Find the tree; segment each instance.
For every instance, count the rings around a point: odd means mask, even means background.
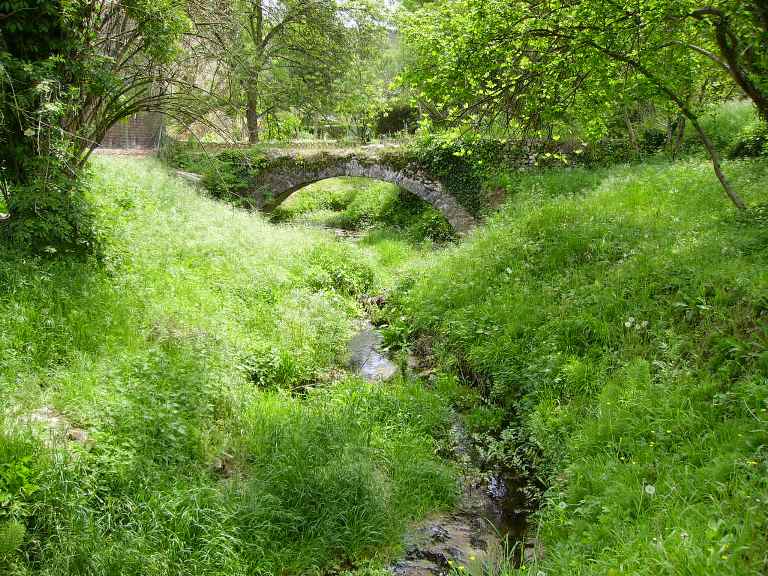
[[[16,243],[54,250],[59,249],[88,250],[92,243],[86,206],[80,195],[80,177],[90,154],[110,127],[121,119],[140,111],[159,110],[178,116],[185,114],[184,97],[176,85],[174,65],[182,38],[191,28],[184,1],[177,0],[13,0],[0,3],[0,107],[0,185],[11,216],[3,225],[2,234]]]
[[[453,0],[438,7],[426,8],[405,19],[406,40],[419,56],[404,77],[421,91],[421,96],[443,109],[454,122],[468,120],[477,123],[499,120],[525,130],[575,117],[595,136],[604,131],[607,117],[624,102],[627,92],[640,99],[648,96],[673,105],[696,129],[711,158],[713,167],[726,193],[738,208],[746,207],[723,173],[718,153],[699,122],[693,90],[710,71],[710,64],[696,48],[708,45],[697,17],[695,0],[496,0]],[[736,0],[720,2],[734,8]]]
[[[381,26],[379,35],[359,39],[353,53],[353,60],[345,72],[336,79],[333,92],[334,102],[331,111],[335,116],[340,117],[350,126],[359,140],[367,141],[374,135],[377,119],[400,100],[400,94],[391,87],[402,69],[402,55],[398,40],[393,30],[387,24],[388,30]]]
[[[709,5],[691,10],[690,16],[711,25],[714,35],[713,42],[717,48],[717,55],[706,47],[694,44],[686,44],[689,48],[703,55],[722,68],[732,77],[734,81],[753,102],[763,120],[768,124],[768,0],[747,0],[743,2],[738,1],[720,2],[715,5]]]
[[[221,96],[216,106],[245,113],[249,143],[259,141],[260,123],[264,117],[292,107],[307,109],[328,108],[335,80],[346,73],[354,58],[356,46],[365,41],[371,42],[380,28],[374,3],[363,0],[235,0],[227,2],[207,33],[210,49],[208,58],[216,63],[215,73]]]

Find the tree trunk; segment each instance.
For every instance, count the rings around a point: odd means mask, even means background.
[[[739,194],[731,187],[730,183],[723,172],[720,161],[720,157],[715,147],[701,126],[695,115],[688,113],[684,111],[699,135],[710,157],[714,170],[726,193],[737,208],[741,210],[746,210],[747,206]]]
[[[629,64],[651,81],[678,106],[681,113],[689,120],[696,130],[710,157],[715,172],[724,190],[735,206],[741,210],[746,210],[747,206],[742,198],[732,187],[722,170],[719,154],[699,122],[697,117],[690,109],[685,101],[672,90],[655,74],[639,62],[624,54],[616,52],[594,43],[592,45],[606,55],[619,61]]]
[[[768,93],[753,81],[743,63],[738,44],[738,39],[731,29],[727,17],[722,11],[712,7],[707,7],[693,12],[694,16],[700,19],[706,16],[714,16],[715,20],[713,24],[715,31],[715,36],[721,55],[727,66],[730,74],[736,83],[753,102],[757,108],[761,118],[768,124]],[[764,0],[752,0],[756,16],[763,26],[768,25],[768,2]]]
[[[246,116],[248,139],[249,144],[255,144],[259,142],[259,117],[257,103],[250,93],[247,100]]]
[[[674,141],[673,139],[671,150],[671,156],[673,160],[676,159],[682,145],[684,139],[686,126],[686,117],[681,114],[678,119],[675,126]]]
[[[0,184],[0,191],[5,208],[9,213],[4,213],[0,210],[0,225],[11,219],[10,218],[11,206],[11,201],[8,183],[4,179]]]
[[[265,48],[264,29],[264,10],[261,0],[257,0],[251,4],[251,11],[249,15],[248,30],[251,40],[258,51],[258,56],[252,63],[252,75],[247,84],[246,120],[249,144],[255,144],[259,142],[260,121],[258,91],[259,82],[258,71],[262,62]]]
[[[633,125],[628,113],[625,108],[623,115],[624,119],[628,132],[631,146],[635,152],[637,158],[639,158],[641,154],[640,146],[639,145],[636,132]]]

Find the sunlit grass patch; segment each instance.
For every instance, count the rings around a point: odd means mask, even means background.
[[[341,244],[324,231],[275,226],[255,215],[206,198],[151,160],[96,159],[92,193],[105,246],[103,260],[82,261],[0,254],[0,406],[6,418],[0,453],[0,524],[11,519],[24,527],[20,545],[0,559],[0,572],[18,575],[134,574],[163,576],[193,572],[200,575],[322,571],[344,561],[381,561],[396,548],[407,521],[451,503],[457,487],[452,469],[435,455],[435,444],[447,420],[434,395],[402,383],[380,390],[355,380],[307,393],[326,373],[340,370],[354,321],[361,313],[356,297],[379,282],[380,264],[369,251]],[[40,407],[57,418],[58,433],[53,444],[23,424]],[[398,401],[402,405],[396,416],[360,407]],[[73,428],[86,433],[77,442],[68,435]]]
[[[402,342],[406,334],[430,332],[446,371],[469,375],[507,415],[506,430],[487,439],[490,462],[528,471],[546,485],[537,531],[546,555],[532,570],[552,574],[758,574],[765,570],[768,478],[768,318],[768,235],[763,224],[734,214],[706,163],[693,159],[680,162],[618,167],[591,172],[572,170],[510,174],[513,193],[506,207],[466,243],[436,258],[414,282],[411,278],[391,300],[389,341]],[[764,161],[728,162],[727,172],[751,204],[765,202],[768,167]]]
[[[377,230],[390,230],[398,233],[402,238],[417,244],[427,239],[439,242],[446,242],[455,239],[455,233],[439,211],[422,200],[392,184],[364,178],[335,178],[315,183],[296,192],[275,210],[271,216],[274,221],[287,221],[356,231]]]

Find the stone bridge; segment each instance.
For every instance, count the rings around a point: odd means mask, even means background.
[[[429,203],[441,212],[458,233],[465,233],[475,226],[477,220],[448,190],[444,182],[426,169],[408,151],[390,147],[364,147],[350,150],[296,151],[274,150],[267,153],[266,158],[251,169],[246,194],[256,207],[268,212],[278,206],[294,192],[312,183],[327,179],[346,176],[371,178],[395,184]]]

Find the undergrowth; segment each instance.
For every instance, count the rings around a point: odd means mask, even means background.
[[[297,192],[275,209],[271,216],[272,221],[300,223],[365,232],[374,232],[376,236],[388,232],[417,245],[425,241],[444,243],[456,240],[455,232],[439,211],[414,195],[392,184],[363,178],[336,178],[312,184]]]
[[[97,159],[92,194],[95,219],[103,245],[99,258],[38,257],[6,250],[0,257],[0,535],[0,571],[13,575],[224,575],[377,572],[400,550],[407,523],[456,502],[456,470],[443,460],[454,410],[461,412],[484,461],[481,467],[510,469],[528,478],[528,495],[540,505],[533,524],[541,556],[518,571],[551,575],[620,574],[759,575],[768,569],[765,535],[768,529],[768,239],[765,214],[768,167],[764,159],[728,161],[724,169],[754,209],[738,216],[726,203],[706,161],[693,157],[675,164],[657,158],[642,165],[496,172],[492,184],[507,191],[507,204],[467,240],[438,252],[418,224],[428,211],[386,184],[334,179],[296,193],[275,215],[285,226],[205,197],[169,175],[156,160]],[[430,361],[430,385],[399,379],[381,387],[338,375],[360,299],[395,286],[378,315],[392,347],[412,347]],[[355,243],[305,224],[354,228],[365,232]]]
[[[472,384],[487,397],[488,405],[470,408],[466,421],[490,465],[525,472],[533,489],[544,487],[534,526],[544,556],[519,571],[551,575],[623,574],[758,575],[768,571],[768,291],[768,233],[760,208],[743,217],[732,213],[705,161],[693,159],[678,163],[658,162],[641,166],[604,168],[596,171],[573,169],[510,174],[504,182],[511,193],[506,206],[467,242],[434,259],[425,269],[402,280],[387,309],[389,342],[396,344],[430,336],[439,365],[438,382],[459,379]],[[726,170],[736,186],[754,206],[766,203],[768,163],[757,160],[727,163]]]
[[[275,573],[318,573],[342,567],[379,566],[399,550],[406,523],[453,503],[457,486],[453,468],[436,455],[449,423],[447,410],[433,392],[402,380],[385,387],[368,385],[350,377],[337,381],[354,318],[360,314],[357,297],[382,282],[375,254],[340,244],[326,232],[274,226],[259,217],[207,199],[169,174],[156,160],[96,159],[91,199],[104,242],[102,258],[76,260],[57,256],[37,257],[6,251],[0,255],[0,571],[10,575],[243,575]]]

